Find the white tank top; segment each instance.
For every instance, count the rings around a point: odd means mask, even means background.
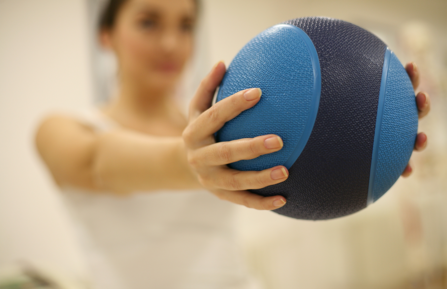
[[[205,190],[185,191],[168,191],[136,192],[130,196],[122,197],[106,193],[97,193],[64,187],[62,197],[73,217],[81,246],[90,273],[89,280],[93,289],[224,289],[256,289],[261,288],[260,284],[248,274],[235,235],[235,204],[221,200]],[[118,126],[97,110],[89,110],[76,117],[85,124],[90,126],[100,133]]]

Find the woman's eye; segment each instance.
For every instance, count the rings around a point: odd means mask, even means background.
[[[195,27],[191,24],[189,23],[185,23],[181,25],[181,30],[184,32],[191,32],[194,28]]]
[[[153,20],[149,19],[145,19],[141,21],[140,20],[140,25],[141,27],[146,29],[149,28],[155,28],[157,23]]]

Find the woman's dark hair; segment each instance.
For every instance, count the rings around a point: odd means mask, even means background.
[[[117,15],[119,11],[123,5],[127,0],[108,0],[108,1],[104,7],[104,8],[100,17],[98,25],[99,31],[113,28],[114,25],[116,20]],[[201,0],[193,0],[195,4],[196,8],[196,12],[199,12],[199,5],[200,7],[199,1]]]

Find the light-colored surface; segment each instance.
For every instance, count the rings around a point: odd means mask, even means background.
[[[72,272],[76,275],[81,273],[83,269],[73,241],[71,229],[68,225],[66,213],[61,206],[57,193],[48,174],[38,159],[33,147],[33,134],[39,120],[45,113],[56,108],[70,110],[88,106],[92,99],[90,65],[86,40],[86,8],[83,1],[71,1],[49,0],[41,1],[8,0],[0,2],[0,128],[1,135],[0,166],[0,268],[16,260],[27,260],[56,268],[66,274]]]
[[[408,51],[402,47],[398,55],[402,61],[416,60],[425,79],[420,87],[433,95],[433,112],[421,122],[421,129],[429,135],[429,148],[415,157],[415,174],[408,180],[401,179],[385,197],[368,209],[354,216],[332,221],[316,223],[292,220],[269,212],[258,212],[241,208],[239,230],[254,272],[264,279],[269,288],[356,288],[393,288],[399,288],[407,280],[421,280],[422,274],[443,267],[447,262],[446,238],[447,175],[445,99],[446,85],[446,52],[447,2],[443,0],[435,1],[356,1],[352,0],[334,1],[250,0],[204,0],[206,38],[204,42],[209,47],[198,56],[212,59],[202,63],[201,73],[209,69],[210,64],[222,59],[228,64],[241,47],[255,35],[270,26],[290,18],[315,15],[331,16],[354,22],[377,33],[393,48],[419,38],[418,51]],[[93,91],[86,7],[84,0],[1,0],[0,5],[0,130],[1,134],[0,167],[0,268],[18,259],[26,259],[55,268],[65,274],[81,275],[85,270],[79,257],[69,222],[51,180],[36,156],[32,143],[33,131],[42,115],[53,109],[74,110],[92,105]],[[410,35],[416,31],[423,31],[416,35]],[[430,34],[431,38],[420,36]]]

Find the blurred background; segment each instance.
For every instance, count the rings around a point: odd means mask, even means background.
[[[422,74],[420,90],[428,92],[432,100],[432,112],[419,123],[420,129],[428,134],[428,147],[424,152],[413,154],[414,174],[408,179],[401,178],[387,194],[367,209],[353,215],[335,220],[314,222],[295,220],[272,213],[239,208],[237,223],[241,245],[251,271],[268,289],[325,288],[447,288],[447,0],[441,0],[313,0],[203,0],[203,11],[194,61],[189,67],[179,94],[187,104],[201,79],[216,61],[223,60],[228,64],[247,41],[266,28],[292,18],[308,16],[327,16],[349,21],[373,32],[387,43],[403,63],[415,61]],[[97,13],[102,0],[0,0],[0,277],[0,288],[20,288],[1,284],[24,284],[31,281],[18,278],[17,272],[25,268],[28,276],[46,276],[65,284],[77,283],[86,270],[80,257],[69,217],[58,196],[58,191],[39,159],[33,146],[33,135],[38,122],[49,111],[76,111],[103,102],[113,89],[115,71],[113,59],[98,47],[94,36]],[[41,288],[47,286],[41,277]]]

